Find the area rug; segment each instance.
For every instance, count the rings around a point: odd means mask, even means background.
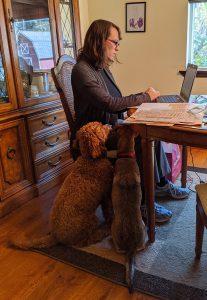
[[[190,197],[186,200],[172,201],[172,200],[161,202],[166,208],[173,210],[173,216],[169,223],[156,228],[156,241],[145,249],[137,254],[136,259],[135,290],[150,294],[163,299],[182,299],[191,300],[207,299],[207,229],[205,232],[203,248],[203,252],[200,261],[195,260],[194,245],[195,247],[195,194],[192,190]],[[41,253],[63,262],[71,265],[121,285],[126,285],[125,278],[125,257],[115,252],[110,236],[100,243],[84,248],[69,248],[61,245],[39,251]],[[191,178],[195,177],[191,173]]]

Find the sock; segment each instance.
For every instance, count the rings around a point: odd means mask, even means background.
[[[168,182],[166,178],[165,177],[161,177],[160,180],[160,182],[156,184],[157,186],[161,187],[165,186]]]

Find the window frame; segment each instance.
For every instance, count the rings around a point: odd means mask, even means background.
[[[186,62],[186,66],[188,62],[189,63],[195,63],[192,61],[193,57],[193,41],[194,35],[193,37],[194,29],[194,23],[195,9],[195,4],[199,4],[199,2],[193,2],[189,2],[188,7],[188,37],[187,41]],[[200,71],[207,71],[207,66],[203,67],[202,66],[198,66]],[[203,2],[201,1],[200,1],[201,4]],[[204,2],[206,2],[207,1],[202,1]]]
[[[78,53],[78,49],[82,48],[81,37],[80,16],[79,9],[79,1],[77,0],[72,0],[72,5],[73,19],[74,29],[75,45],[76,51],[75,56],[75,60],[76,58]],[[59,4],[60,0],[53,0],[54,2],[55,14],[57,26],[57,32],[58,42],[59,54],[60,56],[64,54],[65,53],[63,45],[62,29],[60,28],[62,27],[61,22],[61,17]]]
[[[187,40],[186,59],[186,67],[188,63],[193,63],[192,60],[192,47],[189,45],[192,45],[193,33],[193,22],[192,22],[194,14],[194,10],[195,8],[193,4],[198,3],[199,3],[199,1],[197,2],[189,1],[188,6],[188,23],[187,30],[188,36]],[[196,77],[205,78],[207,77],[207,67],[199,67],[197,73]],[[180,74],[183,76],[185,76],[186,71],[184,70],[180,70],[179,73]],[[203,2],[207,2],[207,1],[203,1]],[[200,2],[202,2],[201,0]]]

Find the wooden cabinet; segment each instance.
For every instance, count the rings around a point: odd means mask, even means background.
[[[69,149],[69,138],[70,132],[62,106],[51,75],[51,70],[60,55],[67,53],[75,58],[80,44],[80,34],[78,0],[0,0],[0,177],[0,217],[36,195],[45,191],[54,185],[63,181],[70,168],[72,161]]]

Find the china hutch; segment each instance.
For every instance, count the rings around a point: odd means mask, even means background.
[[[6,214],[38,194],[42,193],[62,181],[68,172],[72,161],[69,150],[69,129],[59,96],[56,90],[50,71],[56,63],[59,56],[65,53],[75,58],[80,44],[80,34],[78,0],[0,0],[0,217]]]

